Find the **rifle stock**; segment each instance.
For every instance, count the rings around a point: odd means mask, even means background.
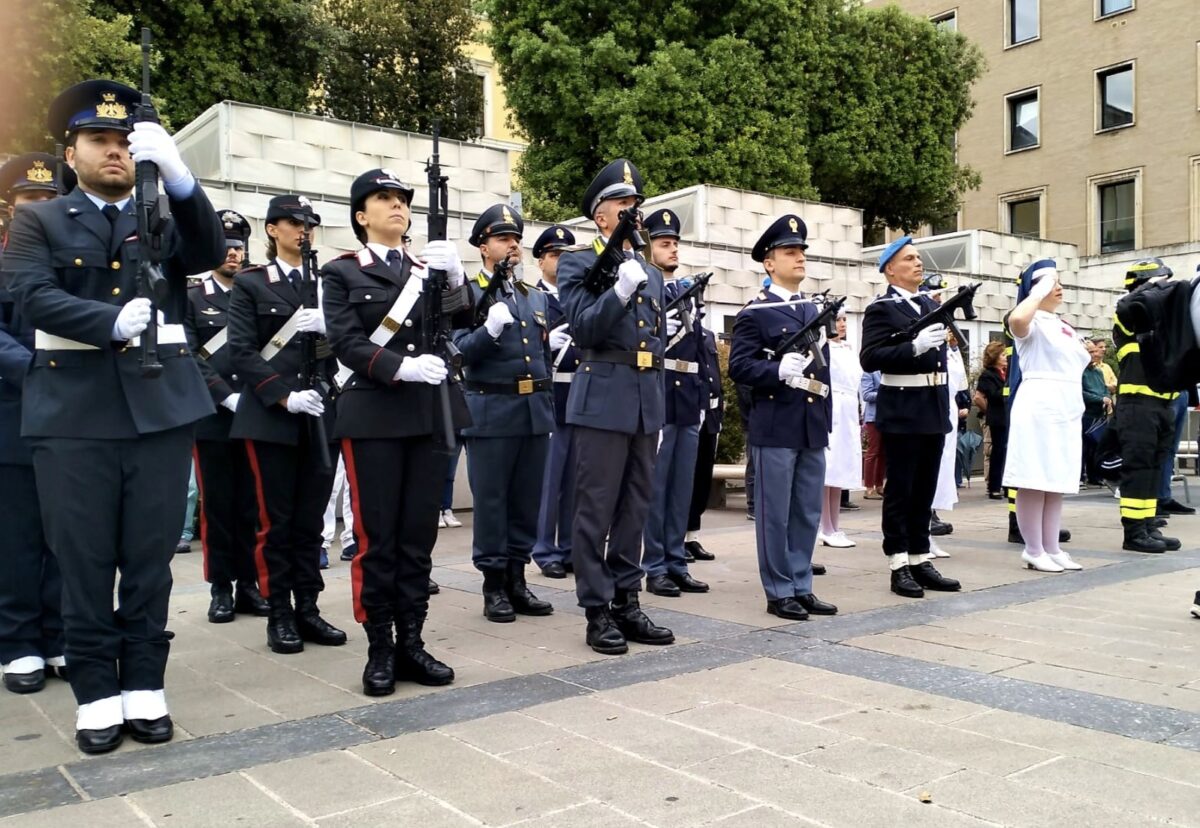
[[[625,259],[625,244],[629,242],[635,252],[640,251],[648,242],[644,232],[641,228],[642,214],[634,206],[620,212],[617,225],[597,259],[584,276],[583,286],[596,296],[611,288],[617,282],[617,269]]]
[[[806,351],[812,356],[812,365],[819,370],[828,366],[819,347],[821,328],[827,328],[830,323],[836,321],[837,313],[845,303],[846,297],[828,299],[828,291],[825,292],[826,301],[818,304],[818,314],[801,328],[782,342],[773,352],[774,358],[781,359],[786,353]]]
[[[951,330],[960,346],[964,346],[967,341],[958,327],[954,318],[955,311],[962,309],[964,320],[969,321],[977,317],[973,305],[973,300],[976,293],[983,283],[977,282],[960,287],[953,297],[942,302],[938,307],[910,323],[906,328],[892,334],[892,340],[913,340],[920,331],[935,324],[944,324]]]
[[[304,385],[305,390],[317,390],[323,399],[328,396],[329,385],[321,373],[322,360],[317,353],[318,333],[307,332],[303,335]],[[307,297],[317,295],[314,289],[317,251],[311,246],[311,224],[305,219],[301,247],[301,283],[304,289],[302,296],[302,307],[311,307]],[[305,414],[307,424],[321,470],[332,471],[333,465],[323,415],[315,417]]]
[[[157,164],[143,160],[135,165],[135,205],[139,254],[137,288],[137,297],[149,299],[151,304],[151,321],[140,337],[140,374],[146,378],[157,378],[164,368],[157,357],[158,305],[165,301],[168,286],[161,270],[164,248],[164,237],[170,218],[169,202],[159,191],[159,178]],[[134,123],[145,122],[159,123],[159,119],[150,95],[150,64],[151,34],[149,28],[142,28],[142,80],[141,99],[133,118]]]
[[[447,450],[453,450],[456,445],[450,395],[450,384],[461,369],[462,359],[461,354],[451,340],[449,326],[443,306],[444,293],[448,285],[446,271],[429,269],[423,289],[423,320],[422,331],[425,352],[439,356],[445,361],[448,371],[447,379],[439,384],[437,392],[441,426],[441,439]],[[432,155],[426,165],[430,199],[428,217],[428,237],[430,241],[447,239],[447,212],[448,178],[441,171],[439,150],[440,122],[434,121],[432,133]]]

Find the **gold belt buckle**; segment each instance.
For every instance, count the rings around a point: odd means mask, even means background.
[[[527,395],[533,393],[534,387],[534,382],[532,378],[526,378],[517,380],[517,391],[519,395]]]
[[[649,368],[653,367],[653,353],[646,351],[639,351],[637,354],[637,367],[642,368]]]

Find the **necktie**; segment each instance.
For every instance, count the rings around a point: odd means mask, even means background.
[[[789,301],[793,301],[793,302],[801,300],[801,295],[797,294],[792,294],[790,297]]]
[[[402,258],[402,254],[397,249],[390,249],[387,254],[386,259],[387,265],[394,271],[399,271],[401,266]]]
[[[300,289],[301,281],[301,271],[297,269],[293,269],[289,274],[288,278],[293,287],[298,290]]]
[[[120,210],[115,204],[106,204],[101,211],[111,224],[115,224],[117,219],[120,214]]]

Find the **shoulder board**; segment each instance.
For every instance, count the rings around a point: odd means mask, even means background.
[[[255,264],[238,271],[237,275],[263,273],[265,273],[267,265],[265,264]]]
[[[204,286],[204,282],[195,282],[187,286],[187,290],[190,292],[200,289]]]
[[[335,257],[332,261],[338,261],[351,258],[354,258],[357,254],[353,252],[345,252]]]
[[[592,243],[585,243],[583,244],[577,244],[562,248],[561,253],[578,252],[592,249]]]

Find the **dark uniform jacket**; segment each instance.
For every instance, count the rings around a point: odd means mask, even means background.
[[[623,303],[613,287],[596,296],[583,285],[584,277],[604,246],[598,238],[592,245],[567,248],[560,256],[558,267],[560,297],[576,343],[583,350],[647,353],[661,359],[665,346],[664,286],[662,273],[639,256],[638,260],[648,275],[647,282],[627,301]],[[584,353],[568,398],[567,420],[570,424],[631,434],[658,432],[664,424],[664,378],[661,370],[589,359]]]
[[[779,377],[779,360],[769,356],[783,341],[818,315],[814,305],[810,303],[761,310],[741,310],[735,321],[729,364],[730,377],[736,382],[749,386],[752,399],[749,415],[748,441],[751,445],[799,450],[823,448],[828,445],[833,403],[828,393],[822,396],[808,390],[791,388]],[[829,386],[829,352],[826,344],[821,348],[827,367],[818,370],[810,366],[804,375]],[[764,290],[749,305],[771,304],[781,300]]]
[[[1168,280],[1147,284],[1127,294],[1117,302],[1117,317],[1125,328],[1137,337],[1142,365],[1148,385],[1157,392],[1188,391],[1190,406],[1196,398],[1196,386],[1200,379],[1200,347],[1197,343],[1191,321],[1191,299],[1196,285],[1186,280]]]
[[[462,328],[454,332],[454,340],[463,356],[467,405],[470,411],[472,424],[463,430],[464,437],[496,437],[547,434],[554,430],[553,400],[550,385],[551,356],[548,341],[549,324],[547,294],[518,282],[503,299],[515,322],[505,328],[498,339],[493,339],[483,324],[474,329]],[[528,394],[495,393],[471,389],[474,383],[515,386],[519,379],[531,379],[546,387]],[[479,302],[488,277],[481,273],[470,285],[473,306]]]
[[[695,374],[668,369],[664,371],[665,385],[665,424],[681,426],[698,425],[701,421],[700,410],[708,405],[706,359],[703,340],[704,329],[699,319],[694,316],[692,330],[686,333],[682,328],[677,332],[678,342],[664,352],[666,358],[697,364],[698,369]],[[681,290],[677,281],[673,280],[666,283],[664,289],[665,300],[669,304]]]
[[[32,358],[33,342],[33,330],[22,323],[16,313],[15,300],[0,281],[0,464],[30,465],[32,461],[29,448],[20,436],[22,384]]]
[[[346,254],[326,264],[322,270],[323,304],[329,340],[338,361],[354,372],[341,388],[334,434],[338,438],[378,439],[422,436],[441,433],[439,387],[423,383],[394,380],[404,358],[424,353],[424,294],[418,292],[413,305],[385,346],[379,346],[370,339],[407,286],[411,292],[422,284],[423,266],[406,255],[398,272],[393,270],[366,246],[354,254]],[[459,383],[450,383],[451,408],[456,430],[470,424]],[[468,325],[471,320],[469,308],[452,317],[453,325]]]
[[[215,414],[200,421],[196,428],[196,440],[228,441],[234,414],[220,403],[232,394],[241,392],[244,386],[232,365],[232,351],[227,342],[217,348],[216,352],[206,356],[204,350],[219,334],[227,329],[229,305],[232,291],[222,288],[210,273],[200,284],[189,288],[184,323],[189,347],[195,355],[201,372],[217,410]]]
[[[892,339],[893,334],[903,329],[924,314],[936,309],[937,304],[930,298],[917,293],[915,300],[921,309],[920,314],[906,301],[893,301],[889,298],[901,295],[890,286],[885,294],[867,306],[864,316],[860,364],[864,371],[880,371],[884,374],[912,375],[911,386],[899,387],[881,384],[876,401],[876,426],[882,432],[918,434],[944,434],[950,432],[948,387],[945,381],[947,349],[945,344],[915,357],[912,340],[906,338]],[[937,386],[919,385],[919,374],[942,374],[943,382]]]
[[[553,387],[555,421],[558,426],[567,424],[566,413],[571,383],[581,360],[581,352],[573,340],[566,348],[551,352],[552,373],[556,380]],[[537,287],[546,293],[548,332],[567,322],[565,311],[558,295],[549,291],[548,287],[543,281],[539,280]],[[568,325],[567,332],[572,333]]]
[[[701,371],[703,375],[703,388],[702,399],[706,399],[706,414],[703,422],[704,430],[712,434],[717,434],[722,430],[724,414],[724,395],[716,337],[714,332],[704,329],[704,358],[701,365]]]
[[[33,328],[95,348],[37,350],[24,384],[22,434],[28,437],[46,436],[101,439],[123,439],[186,425],[212,413],[214,408],[198,368],[185,342],[159,345],[158,358],[164,369],[156,379],[140,375],[140,349],[113,342],[113,327],[122,305],[137,295],[138,256],[137,225],[132,197],[113,225],[79,188],[64,197],[19,207],[13,222],[4,262],[8,286],[16,298],[22,319]],[[169,200],[173,218],[165,233],[163,271],[170,296],[159,309],[171,325],[183,322],[188,274],[210,270],[225,259],[224,230],[203,190],[197,185],[189,197]]]
[[[228,313],[228,345],[232,366],[243,382],[246,393],[240,396],[230,433],[231,438],[256,440],[295,446],[299,444],[302,428],[309,428],[308,414],[292,414],[286,410],[286,399],[291,392],[303,390],[305,385],[304,334],[299,333],[289,339],[284,346],[269,362],[261,356],[261,351],[301,306],[318,307],[316,279],[307,286],[308,300],[302,303],[301,291],[293,287],[287,276],[273,262],[245,269],[236,275]],[[324,338],[319,338],[318,350],[324,357],[319,371],[325,382],[332,382],[333,358],[327,356],[328,346]],[[334,407],[331,395],[326,395],[324,416],[327,435],[332,434]]]
[[[1131,314],[1131,303],[1124,298],[1117,305],[1112,332],[1118,365],[1117,375],[1118,379],[1117,397],[1135,397],[1140,401],[1151,402],[1172,400],[1178,394],[1168,391],[1156,391],[1152,386],[1142,352],[1142,347],[1136,332],[1131,325],[1126,324],[1124,314]],[[1134,289],[1126,296],[1137,296],[1152,285],[1147,284]]]

